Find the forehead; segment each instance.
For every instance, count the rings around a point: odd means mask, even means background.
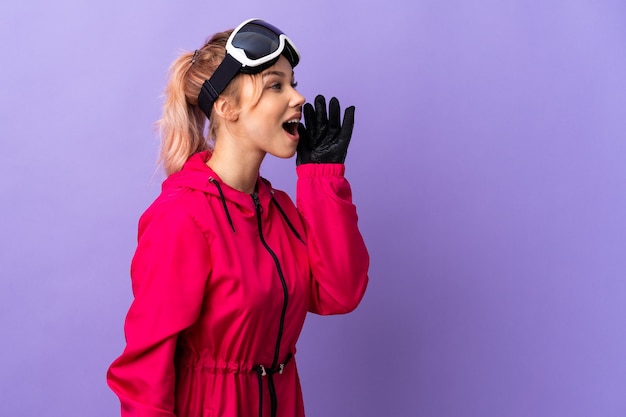
[[[294,74],[293,69],[288,61],[285,57],[281,55],[277,62],[274,65],[263,71],[262,75],[264,78],[271,75],[281,76],[285,76],[290,79]]]

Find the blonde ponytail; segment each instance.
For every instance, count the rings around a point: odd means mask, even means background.
[[[207,138],[205,135],[206,117],[198,106],[197,98],[202,85],[213,73],[225,56],[225,45],[231,31],[216,33],[203,47],[194,53],[189,52],[184,53],[175,60],[169,69],[162,118],[157,122],[161,138],[161,146],[159,160],[162,164],[167,175],[180,170],[187,159],[194,154],[211,148],[219,121],[212,116]],[[236,82],[232,82],[221,95],[230,97],[237,89]]]

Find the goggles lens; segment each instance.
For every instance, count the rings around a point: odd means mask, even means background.
[[[253,60],[257,60],[271,54],[276,52],[279,48],[280,42],[277,34],[262,26],[254,24],[248,24],[235,35],[232,40],[232,45],[237,48],[242,50],[249,59]]]

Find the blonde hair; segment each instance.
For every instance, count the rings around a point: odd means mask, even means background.
[[[197,51],[184,53],[173,62],[168,73],[168,81],[164,94],[164,100],[162,117],[157,123],[161,138],[161,145],[159,159],[167,175],[179,171],[190,156],[198,152],[211,149],[216,137],[216,133],[220,123],[219,117],[214,117],[212,111],[208,131],[205,138],[205,130],[207,119],[205,115],[199,107],[197,98],[204,81],[210,78],[225,56],[225,46],[232,30],[215,34]],[[239,104],[239,85],[242,74],[238,74],[229,84],[220,96],[232,102],[235,107]]]

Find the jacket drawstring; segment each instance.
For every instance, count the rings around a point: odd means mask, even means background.
[[[275,198],[273,194],[273,190],[272,189],[271,198],[271,199],[277,207],[283,218],[286,222],[288,226],[297,238],[303,243],[305,242],[303,240],[293,225],[290,221],[286,214]]]
[[[216,186],[221,199],[222,204],[228,221],[234,233],[235,232],[236,233],[230,214],[228,210],[225,198],[220,185],[219,182],[212,177],[209,177],[209,181],[213,183]]]
[[[223,208],[230,226],[232,230],[236,233],[236,231],[226,203],[226,200],[220,185],[219,182],[212,177],[209,177],[209,182],[213,183],[216,187],[220,196]],[[279,211],[286,223],[297,239],[304,243],[304,241],[293,225],[284,211],[274,196],[272,189],[271,194],[271,199]]]
[[[267,368],[262,365],[258,365],[253,368],[257,375],[259,390],[259,417],[263,417],[263,377],[268,376],[268,388],[270,396],[271,417],[277,417],[277,411],[278,403],[273,376],[276,374],[282,374],[286,365],[287,365],[293,356],[289,353],[284,363],[278,365],[278,368]]]

